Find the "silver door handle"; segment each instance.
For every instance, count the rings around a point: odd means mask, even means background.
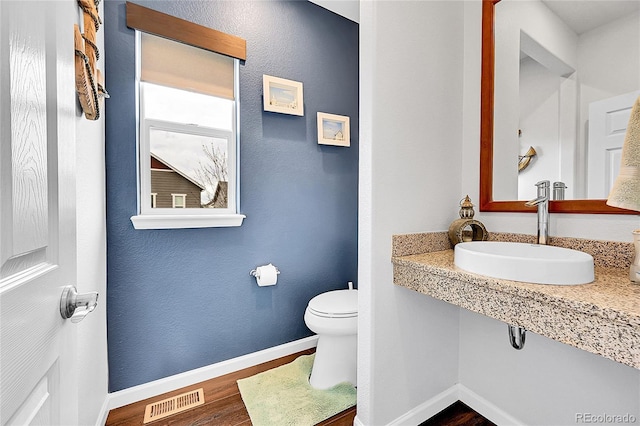
[[[77,290],[75,286],[71,285],[64,287],[60,302],[60,312],[63,319],[71,319],[71,323],[77,323],[84,319],[86,315],[94,310],[97,306],[98,294],[97,292],[93,292],[78,294]]]

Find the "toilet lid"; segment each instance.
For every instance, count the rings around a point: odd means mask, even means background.
[[[320,294],[311,299],[308,305],[309,310],[315,314],[320,316],[331,317],[348,317],[357,316],[358,312],[358,294],[357,290],[336,290]]]

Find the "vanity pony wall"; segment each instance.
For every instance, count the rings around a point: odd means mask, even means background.
[[[498,320],[635,368],[640,370],[640,287],[628,280],[628,269],[634,255],[634,244],[572,238],[550,237],[549,245],[576,249],[594,256],[595,279],[592,283],[575,286],[543,285],[492,278],[465,272],[455,267],[452,246],[446,232],[393,235],[392,243],[393,283]],[[503,241],[535,243],[536,237],[531,235],[503,233],[490,233],[488,241]]]

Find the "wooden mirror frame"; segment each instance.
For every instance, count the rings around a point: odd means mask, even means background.
[[[479,207],[480,211],[497,212],[537,212],[536,207],[525,207],[525,201],[493,201],[493,147],[494,125],[495,51],[495,36],[494,31],[495,5],[501,0],[482,0],[482,54],[481,77],[481,117],[480,140],[480,202]],[[556,213],[605,214],[637,214],[637,212],[613,207],[606,205],[606,200],[563,200],[559,201],[549,200],[549,212]]]

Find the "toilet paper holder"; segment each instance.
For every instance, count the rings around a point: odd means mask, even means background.
[[[258,278],[257,268],[250,271],[250,276],[252,276],[256,278]],[[279,275],[280,273],[279,269],[276,267],[275,266],[276,270],[276,274]],[[268,266],[269,265],[264,265],[264,266]],[[272,264],[268,264],[270,265]]]

